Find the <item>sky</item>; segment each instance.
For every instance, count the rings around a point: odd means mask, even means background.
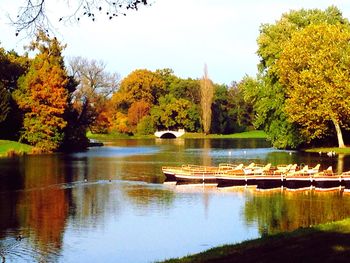
[[[62,14],[69,13],[71,8],[67,7],[67,0],[47,0],[49,4],[48,11],[56,36],[64,44],[68,44],[63,54],[66,59],[76,56],[80,56],[89,59],[102,60],[106,65],[106,70],[112,73],[119,73],[122,79],[136,69],[146,69],[153,70],[165,68],[171,68],[178,77],[185,78],[201,78],[204,71],[204,65],[207,64],[209,77],[217,84],[229,84],[233,81],[240,81],[245,75],[256,76],[259,59],[256,53],[258,47],[256,41],[259,35],[259,28],[261,24],[272,23],[280,19],[281,15],[292,10],[318,8],[323,10],[332,5],[338,7],[346,18],[350,19],[350,0],[240,0],[152,0],[152,6],[139,8],[139,11],[129,11],[126,17],[119,17],[110,21],[107,17],[101,16],[95,22],[82,18],[78,24],[65,25],[57,21]],[[17,8],[26,0],[0,0],[0,45],[7,50],[13,49],[22,55],[24,46],[29,43],[30,39],[15,36],[15,28],[10,25],[7,13],[15,17]],[[69,0],[73,2],[79,0]]]

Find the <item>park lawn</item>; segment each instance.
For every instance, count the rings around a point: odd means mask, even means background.
[[[299,229],[289,233],[282,233],[244,242],[240,244],[232,245],[228,245],[211,249],[207,251],[197,254],[177,259],[171,259],[163,262],[171,263],[190,262],[214,262],[218,263],[223,262],[312,262],[349,262],[350,252],[350,218],[344,220],[306,228]]]
[[[343,148],[335,147],[331,147],[333,148],[327,147],[329,148],[323,147],[325,148],[318,148],[306,149],[303,151],[310,152],[315,152],[319,153],[319,152],[323,153],[334,152],[337,154],[350,154],[350,147]]]
[[[214,139],[219,138],[248,139],[255,139],[257,138],[266,139],[266,134],[264,131],[258,130],[254,130],[256,131],[251,131],[239,133],[223,135],[219,134],[210,134],[206,135],[203,133],[191,133],[187,132],[181,137],[179,138],[191,138],[195,139],[212,138]],[[135,136],[131,136],[124,134],[115,133],[105,134],[94,134],[88,131],[87,136],[88,138],[93,139],[104,141],[110,140],[121,139],[151,139],[156,137],[153,135]]]
[[[32,147],[28,145],[13,141],[5,140],[0,140],[0,156],[6,156],[9,151],[13,151],[17,153],[29,153],[32,149]]]
[[[266,133],[264,131],[260,130],[255,130],[253,131],[242,132],[240,133],[228,134],[222,135],[224,134],[210,134],[206,135],[203,133],[185,133],[182,138],[214,138],[212,139],[220,138],[224,138],[243,139],[266,139],[267,137]]]

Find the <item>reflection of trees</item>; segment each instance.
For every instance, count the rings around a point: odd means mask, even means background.
[[[19,196],[19,192],[15,190],[22,189],[23,185],[20,166],[22,159],[13,158],[15,159],[6,159],[0,160],[0,178],[2,179],[0,185],[0,233],[6,233],[6,229],[18,227],[18,221],[16,215],[16,207],[18,200]]]
[[[175,197],[175,195],[173,191],[155,188],[150,188],[143,186],[128,186],[130,187],[125,186],[123,189],[125,193],[130,199],[130,200],[140,208],[146,210],[153,205],[164,207],[170,207]]]
[[[343,197],[341,191],[331,192],[321,192],[311,191],[291,192],[285,191],[283,192],[265,192],[253,195],[247,199],[244,212],[246,220],[249,224],[257,222],[261,234],[267,233],[270,234],[285,231],[291,231],[300,227],[307,227],[311,225],[319,224],[346,218],[350,216],[350,208],[348,199]]]
[[[40,157],[34,157],[26,158],[24,165],[25,172],[24,191],[20,196],[21,200],[17,208],[22,227],[29,229],[34,236],[30,239],[35,242],[35,246],[39,246],[41,251],[46,254],[52,253],[51,249],[58,250],[61,248],[63,231],[68,213],[68,201],[66,200],[65,191],[57,185],[65,181],[57,163],[59,159],[52,156]]]
[[[82,226],[88,228],[104,225],[103,221],[107,219],[108,215],[113,214],[118,214],[120,197],[112,190],[115,189],[115,185],[104,183],[106,184],[97,184],[89,185],[88,183],[85,185],[80,185],[73,188],[72,193],[72,199],[73,207],[71,210],[71,215],[75,222],[74,225]],[[114,198],[114,202],[112,201]]]

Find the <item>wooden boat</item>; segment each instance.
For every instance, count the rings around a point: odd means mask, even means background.
[[[219,172],[219,169],[217,167],[201,166],[194,166],[188,165],[190,166],[181,167],[183,168],[177,171],[174,174],[177,184],[185,184],[183,183],[189,184],[187,183],[194,184],[217,184],[216,176]]]
[[[316,166],[310,169],[306,164],[302,169],[294,171],[288,172],[284,177],[284,186],[291,189],[310,188],[312,185],[313,179],[313,175],[319,172],[320,164],[317,164]]]
[[[255,182],[257,186],[258,189],[272,189],[279,188],[283,186],[283,181],[285,173],[289,171],[292,166],[293,165],[283,166],[271,167],[270,163],[263,168],[259,174],[255,174]]]
[[[344,191],[346,192],[350,192],[350,171],[346,171],[348,172],[343,172],[341,175],[342,182],[342,186],[344,186]]]
[[[223,163],[216,167],[209,166],[189,165],[183,165],[180,167],[162,167],[162,171],[166,178],[166,182],[177,182],[178,184],[189,183],[211,183],[209,184],[217,183],[216,178],[218,174],[239,169],[243,164],[238,165]]]
[[[257,176],[261,175],[264,173],[268,173],[269,170],[270,172],[271,164],[268,164],[264,166],[260,166],[255,164],[256,163],[251,163],[251,164],[245,167],[241,164],[231,170],[223,172],[218,174],[217,177],[218,186],[221,187],[237,186],[252,185],[256,185],[257,183]]]
[[[333,189],[341,187],[342,181],[342,176],[333,172],[332,167],[333,166],[329,166],[327,169],[321,172],[315,173],[313,176],[313,181],[312,183],[315,188],[319,190],[326,190]]]
[[[243,164],[239,164],[234,168],[230,170],[225,170],[221,171],[216,175],[216,179],[219,187],[239,186],[243,186],[247,184],[247,178],[245,172],[244,166]],[[254,164],[253,162],[250,166],[251,166],[255,165]]]

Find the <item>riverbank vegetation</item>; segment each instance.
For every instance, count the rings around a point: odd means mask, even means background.
[[[332,6],[324,10],[296,10],[283,14],[281,19],[272,24],[261,24],[258,40],[259,70],[255,77],[249,76],[229,84],[212,83],[207,66],[201,79],[181,78],[168,68],[157,70],[137,69],[121,80],[117,73],[107,72],[104,62],[75,57],[65,60],[62,55],[65,45],[41,31],[29,46],[28,52],[35,53],[32,59],[28,53],[20,55],[13,51],[0,50],[0,138],[20,141],[32,145],[36,152],[68,151],[86,148],[88,144],[87,131],[92,131],[94,137],[118,138],[131,135],[135,138],[151,137],[156,130],[172,130],[185,129],[187,137],[201,137],[203,133],[212,138],[233,138],[238,133],[255,130],[263,130],[274,147],[281,148],[344,147],[350,139],[350,95],[349,78],[350,38],[350,24],[337,8]]]
[[[349,239],[350,233],[350,218],[345,220],[324,224],[307,228],[303,228],[289,233],[282,233],[264,237],[254,240],[246,241],[240,244],[234,245],[228,245],[212,249],[198,254],[176,259],[171,259],[163,262],[171,263],[190,262],[279,262],[283,261],[292,262],[347,262],[350,255],[350,243]]]
[[[4,140],[0,140],[0,157],[7,156],[22,155],[28,153],[29,153],[32,151],[32,147],[26,144],[24,144],[12,141]]]

